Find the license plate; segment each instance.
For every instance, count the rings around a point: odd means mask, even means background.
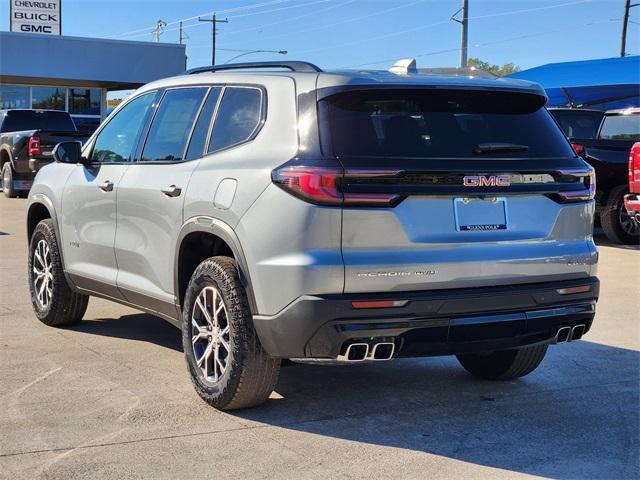
[[[508,223],[506,204],[506,199],[503,197],[494,197],[485,199],[471,198],[454,198],[454,211],[457,231],[487,231],[506,230]]]

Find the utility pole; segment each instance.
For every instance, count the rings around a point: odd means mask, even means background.
[[[216,43],[216,37],[217,23],[228,23],[228,19],[226,18],[223,20],[216,20],[216,14],[214,13],[211,19],[202,18],[198,17],[198,21],[203,22],[211,22],[212,26],[212,65],[215,65]]]
[[[166,22],[162,21],[163,20],[159,20],[156,22],[156,26],[154,31],[155,37],[155,42],[158,43],[160,42],[160,36],[163,32],[164,31],[164,27],[167,25]]]
[[[179,44],[183,44],[183,21],[180,21],[179,24]]]
[[[467,67],[468,41],[468,0],[463,0],[461,8],[456,12],[455,12],[451,18],[451,20],[461,24],[462,26],[461,38],[460,59],[460,68],[464,68]],[[462,13],[462,21],[455,17],[460,13]]]
[[[629,14],[630,8],[640,5],[640,4],[636,3],[637,4],[631,4],[631,0],[625,0],[625,8],[623,18],[622,30],[621,34],[621,38],[620,57],[625,57],[626,53],[626,46],[627,28],[629,20]]]

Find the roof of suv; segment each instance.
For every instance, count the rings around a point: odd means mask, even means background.
[[[438,88],[503,90],[520,92],[546,96],[544,89],[538,84],[533,82],[502,77],[489,77],[485,75],[479,75],[440,73],[424,73],[420,72],[401,74],[383,70],[347,70],[323,71],[313,65],[302,62],[282,62],[286,64],[310,66],[296,71],[274,71],[273,68],[289,68],[275,62],[271,65],[267,62],[262,67],[260,63],[252,64],[238,64],[238,69],[233,69],[234,65],[209,67],[204,67],[186,72],[186,74],[157,81],[148,85],[149,88],[166,87],[205,81],[214,83],[223,82],[259,82],[260,78],[277,76],[303,80],[316,77],[316,89],[346,86],[358,87],[395,86],[401,87],[420,86]],[[268,72],[263,68],[272,68]]]

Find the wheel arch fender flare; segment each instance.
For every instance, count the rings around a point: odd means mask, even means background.
[[[246,291],[249,304],[252,313],[257,313],[256,307],[256,303],[246,259],[239,239],[231,226],[220,220],[211,217],[203,216],[198,216],[190,219],[184,223],[177,238],[174,259],[174,293],[176,306],[181,309],[179,277],[179,267],[181,247],[184,240],[189,234],[198,232],[207,233],[217,236],[229,246],[235,258],[240,280]]]
[[[8,160],[11,165],[14,161],[13,154],[10,147],[5,144],[2,145],[0,145],[0,155],[6,154],[7,155],[9,160]]]
[[[48,212],[53,224],[54,230],[58,244],[58,250],[60,259],[65,277],[70,287],[75,291],[76,289],[75,285],[68,274],[65,266],[64,251],[59,226],[58,217],[53,202],[50,197],[42,193],[36,193],[31,195],[28,203],[26,224],[27,232],[27,242],[30,243],[32,233],[32,217],[35,213],[39,205],[44,206]]]

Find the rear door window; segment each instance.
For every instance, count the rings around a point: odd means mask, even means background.
[[[599,136],[599,138],[606,140],[617,140],[640,141],[640,114],[630,114],[626,115],[610,115],[606,116],[603,122]]]
[[[262,124],[263,108],[263,95],[260,89],[252,87],[227,87],[224,92],[214,125],[207,152],[215,152],[251,140]]]
[[[205,87],[181,88],[168,90],[163,97],[149,131],[142,155],[141,161],[180,161],[184,159],[185,151],[194,122],[207,91]]]
[[[323,138],[329,137],[329,147],[337,157],[360,156],[390,158],[439,159],[472,158],[525,158],[574,157],[573,152],[559,128],[544,107],[544,98],[533,94],[490,91],[372,89],[340,93],[326,98],[320,102],[320,118]],[[502,150],[485,149],[490,144],[510,145],[517,148]]]

